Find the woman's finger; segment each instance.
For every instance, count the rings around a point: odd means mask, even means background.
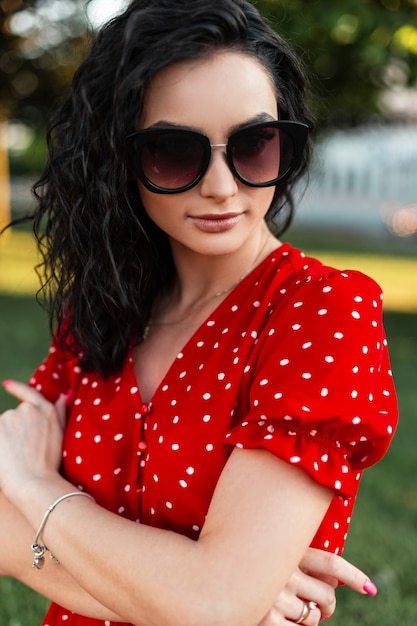
[[[11,379],[3,381],[3,385],[7,392],[22,402],[28,402],[38,407],[42,407],[50,403],[44,398],[44,396],[35,389],[23,383]]]
[[[300,564],[300,569],[306,573],[328,582],[333,580],[346,585],[359,593],[375,596],[378,590],[375,585],[364,572],[345,559],[335,554],[312,548],[309,548],[305,554]]]
[[[292,575],[287,585],[287,589],[291,594],[290,598],[292,605],[292,615],[300,606],[299,598],[305,599],[308,602],[314,602],[317,606],[321,614],[321,619],[328,619],[334,613],[336,606],[336,596],[334,586],[314,576],[305,573],[300,570],[296,570]],[[297,607],[294,607],[294,597],[296,602]]]

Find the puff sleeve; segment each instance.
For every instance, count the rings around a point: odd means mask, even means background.
[[[382,295],[379,286],[371,279],[357,271],[340,271],[324,267],[319,275],[307,274],[281,305],[273,308],[258,339],[251,370],[248,410],[243,421],[234,424],[226,437],[227,443],[246,448],[264,447],[289,463],[302,467],[318,482],[330,488],[341,498],[350,498],[356,494],[361,470],[377,462],[386,452],[397,424],[397,405],[382,319]]]

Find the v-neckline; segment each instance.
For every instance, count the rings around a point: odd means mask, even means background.
[[[133,354],[133,348],[131,345],[129,350],[128,359],[130,366],[130,374],[134,380],[134,384],[138,391],[138,396],[140,404],[145,404],[150,405],[154,403],[155,399],[166,384],[179,360],[188,353],[189,346],[193,343],[195,346],[198,342],[198,335],[202,333],[202,329],[207,327],[212,320],[215,323],[220,311],[230,299],[239,290],[253,277],[254,273],[260,271],[263,266],[269,262],[272,256],[278,253],[282,257],[284,252],[289,249],[289,244],[284,242],[273,250],[241,280],[211,312],[207,316],[189,338],[178,352],[169,365],[163,376],[149,400],[145,400],[142,396],[140,383],[136,375]]]

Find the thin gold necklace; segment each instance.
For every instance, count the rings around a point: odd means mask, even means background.
[[[269,238],[267,237],[261,249],[254,260],[245,272],[232,285],[225,289],[215,293],[206,300],[205,304],[208,304],[210,301],[227,294],[233,290],[254,268],[257,264],[266,247]],[[141,339],[144,340],[148,337],[151,327],[156,326],[175,326],[180,324],[185,321],[190,317],[191,317],[194,311],[192,310],[180,319],[173,322],[152,322],[152,320],[146,325]]]

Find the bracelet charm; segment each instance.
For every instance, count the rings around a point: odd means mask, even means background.
[[[37,569],[39,570],[43,568],[45,562],[44,555],[47,549],[45,545],[41,544],[32,544],[31,548],[34,553],[34,558],[33,562],[32,567]]]

